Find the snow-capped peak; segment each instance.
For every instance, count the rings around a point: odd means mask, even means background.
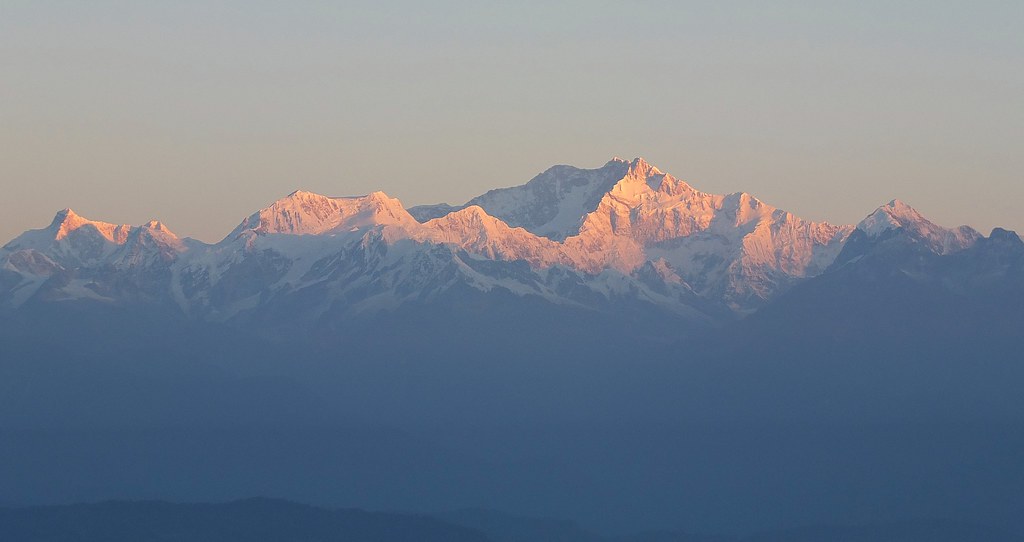
[[[56,213],[51,223],[51,228],[57,228],[66,223],[71,223],[80,222],[85,220],[76,213],[70,208],[64,208]]]
[[[128,225],[119,225],[86,219],[67,207],[57,213],[48,227],[26,231],[5,245],[4,248],[12,251],[30,249],[46,252],[56,245],[65,246],[65,251],[70,250],[72,245],[89,245],[93,251],[99,250],[98,246],[104,244],[120,245],[125,242],[132,227]]]
[[[924,223],[931,224],[915,208],[897,199],[895,199],[878,208],[858,224],[857,228],[872,236],[878,236],[890,229],[905,228]]]
[[[466,217],[474,221],[495,221],[498,220],[486,213],[486,211],[478,205],[469,205],[461,209],[450,214],[450,216],[459,217]]]
[[[642,175],[646,177],[663,174],[657,167],[656,167],[647,162],[643,157],[635,157],[629,164],[629,172],[638,175]]]
[[[508,231],[509,227],[503,222],[498,219],[487,214],[485,210],[477,205],[471,205],[441,217],[423,223],[424,229],[431,232],[431,236],[450,243],[454,239],[463,239],[468,236],[479,237],[494,237]]]
[[[147,229],[160,232],[173,237],[177,238],[177,235],[172,232],[169,228],[161,222],[157,220],[152,220],[139,227]]]
[[[513,260],[525,260],[537,267],[546,267],[559,263],[570,263],[562,252],[559,244],[546,238],[537,236],[522,228],[513,228],[501,220],[488,214],[484,209],[477,205],[471,205],[462,209],[425,222],[415,235],[418,240],[454,245],[492,259]]]
[[[376,225],[412,225],[417,223],[399,201],[379,191],[364,196],[344,197],[330,197],[306,191],[298,190],[245,219],[228,238],[233,238],[245,230],[251,230],[263,234],[312,235],[353,230]]]
[[[87,219],[79,215],[69,208],[65,208],[56,214],[49,228],[53,235],[53,240],[59,241],[65,238],[72,232],[87,225],[93,228],[110,242],[117,244],[123,243],[131,229],[130,225],[119,225]]]
[[[58,211],[48,227],[26,231],[2,247],[5,251],[13,255],[21,253],[16,259],[28,258],[37,261],[44,255],[46,260],[67,267],[71,267],[103,261],[126,243],[130,235],[135,229],[128,225],[119,225],[86,219],[68,208]]]
[[[980,233],[967,226],[961,226],[955,229],[948,229],[937,225],[927,219],[911,206],[895,198],[887,204],[878,208],[858,224],[857,228],[872,237],[878,237],[889,231],[901,229],[916,238],[926,242],[937,253],[944,254],[961,250],[968,247],[981,237]]]
[[[523,185],[492,190],[469,201],[466,205],[479,205],[491,215],[499,218],[511,226],[524,228],[538,235],[559,241],[578,232],[583,217],[595,209],[603,196],[618,182],[626,176],[631,163],[616,157],[598,169],[582,169],[565,165],[552,166]]]

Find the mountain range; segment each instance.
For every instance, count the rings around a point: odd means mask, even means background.
[[[525,517],[563,517],[603,536],[649,530],[744,535],[825,525],[973,525],[1024,533],[1024,394],[1024,243],[1016,233],[998,228],[985,236],[968,227],[941,228],[901,201],[884,204],[853,226],[806,221],[744,193],[709,195],[639,159],[610,161],[595,170],[556,165],[521,186],[492,190],[463,204],[406,207],[383,193],[338,198],[297,191],[253,213],[217,244],[179,237],[159,221],[133,226],[87,220],[66,208],[47,227],[23,233],[0,250],[0,503],[50,504],[119,499],[219,502],[262,495],[323,506],[428,513],[480,507]]]
[[[950,230],[934,224],[898,200],[876,209],[857,226],[807,221],[771,206],[746,193],[707,194],[639,159],[627,161],[616,158],[596,170],[556,165],[521,186],[490,191],[458,207],[445,204],[409,208],[380,191],[365,196],[333,198],[298,190],[246,218],[218,244],[180,238],[158,220],[137,227],[87,220],[68,208],[58,213],[48,227],[26,232],[0,248],[0,307],[8,311],[39,303],[84,300],[123,305],[153,305],[203,320],[249,322],[289,310],[288,318],[312,321],[396,310],[409,301],[428,301],[460,287],[485,292],[497,290],[558,305],[608,311],[624,303],[646,305],[696,324],[712,324],[756,311],[798,283],[825,273],[852,239],[878,239],[897,229],[919,241],[931,254],[948,255],[967,249],[984,237],[966,225]]]

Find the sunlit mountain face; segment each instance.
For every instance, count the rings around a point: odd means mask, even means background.
[[[723,196],[703,193],[638,158],[628,162],[617,158],[592,171],[557,165],[522,186],[491,191],[459,207],[444,205],[405,209],[399,201],[380,192],[360,197],[332,198],[299,190],[248,217],[218,245],[180,239],[157,221],[136,228],[86,220],[68,209],[59,213],[48,228],[27,232],[4,246],[6,307],[13,310],[40,298],[93,299],[114,304],[136,301],[134,289],[160,291],[169,309],[191,316],[227,320],[258,309],[269,301],[321,288],[319,312],[341,299],[347,311],[395,309],[405,301],[430,297],[457,285],[485,292],[499,288],[520,297],[535,296],[560,306],[585,306],[624,299],[650,304],[696,321],[717,321],[724,315],[752,311],[800,280],[821,274],[832,262],[855,227],[805,221],[742,192]],[[873,221],[868,229],[875,236],[889,224]],[[59,284],[49,277],[66,277],[68,284]],[[144,276],[160,283],[137,283]],[[965,233],[960,246],[973,239]],[[102,286],[115,281],[120,287]]]
[[[855,226],[804,220],[745,193],[710,195],[642,160],[615,159],[594,170],[556,165],[521,186],[491,190],[461,205],[441,204],[408,208],[380,191],[357,197],[330,197],[298,190],[249,216],[217,244],[181,238],[157,220],[138,226],[92,221],[65,208],[44,228],[24,232],[0,250],[0,504],[47,504],[120,499],[220,502],[255,496],[280,497],[324,507],[356,507],[437,515],[422,528],[472,539],[599,540],[620,533],[659,530],[675,534],[630,540],[699,540],[682,532],[736,536],[777,531],[796,540],[902,532],[914,540],[948,534],[1007,540],[1022,532],[1024,421],[1024,244],[1014,231],[941,227],[899,200],[880,206]],[[329,528],[363,516],[273,501],[255,501],[222,509],[258,517],[271,507]],[[123,504],[148,528],[170,517],[193,517],[206,509]],[[577,524],[528,521],[529,517],[565,518]],[[51,509],[62,522],[77,512]],[[381,522],[359,524],[376,534]]]

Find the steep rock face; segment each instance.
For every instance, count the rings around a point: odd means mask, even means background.
[[[584,217],[579,234],[566,240],[566,245],[574,248],[581,267],[589,270],[610,267],[628,272],[652,260],[661,259],[701,295],[721,297],[738,310],[753,309],[786,287],[793,281],[820,273],[833,259],[852,227],[806,221],[766,204],[744,192],[726,196],[703,193],[638,158],[629,164],[626,174],[601,199],[596,209]]]
[[[588,170],[556,165],[522,186],[493,190],[466,203],[479,206],[490,215],[535,234],[561,243],[561,256],[535,259],[535,265],[569,261],[574,268],[593,275],[609,268],[629,275],[649,262],[658,261],[702,296],[722,299],[739,311],[753,310],[797,280],[821,273],[834,259],[852,227],[804,221],[742,192],[725,196],[700,192],[685,182],[659,170],[641,158],[628,161],[615,158],[599,169]],[[424,217],[464,208],[439,205],[422,207],[417,212]]]
[[[550,168],[522,186],[496,189],[470,200],[466,205],[478,205],[492,215],[515,227],[521,227],[538,235],[560,241],[579,232],[582,218],[597,207],[604,195],[627,174],[629,163],[616,157],[601,168],[590,170],[561,165]]]

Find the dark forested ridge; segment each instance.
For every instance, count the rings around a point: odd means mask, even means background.
[[[330,510],[270,499],[251,499],[223,504],[174,504],[162,502],[109,502],[90,504],[0,509],[0,534],[4,539],[26,542],[153,542],[162,541],[217,542],[459,542],[483,542],[488,539],[481,533],[427,517],[356,510]]]
[[[411,514],[368,512],[354,509],[331,509],[308,506],[281,500],[258,498],[219,504],[179,504],[155,501],[112,501],[93,504],[0,508],[0,532],[5,540],[24,542],[159,542],[174,541],[207,542],[620,542],[816,542],[825,540],[839,542],[1019,542],[1024,538],[1002,530],[967,523],[936,520],[920,520],[856,526],[814,526],[737,536],[704,535],[665,531],[617,535],[601,535],[564,520],[530,518],[483,510],[465,510],[440,514],[435,518]]]

